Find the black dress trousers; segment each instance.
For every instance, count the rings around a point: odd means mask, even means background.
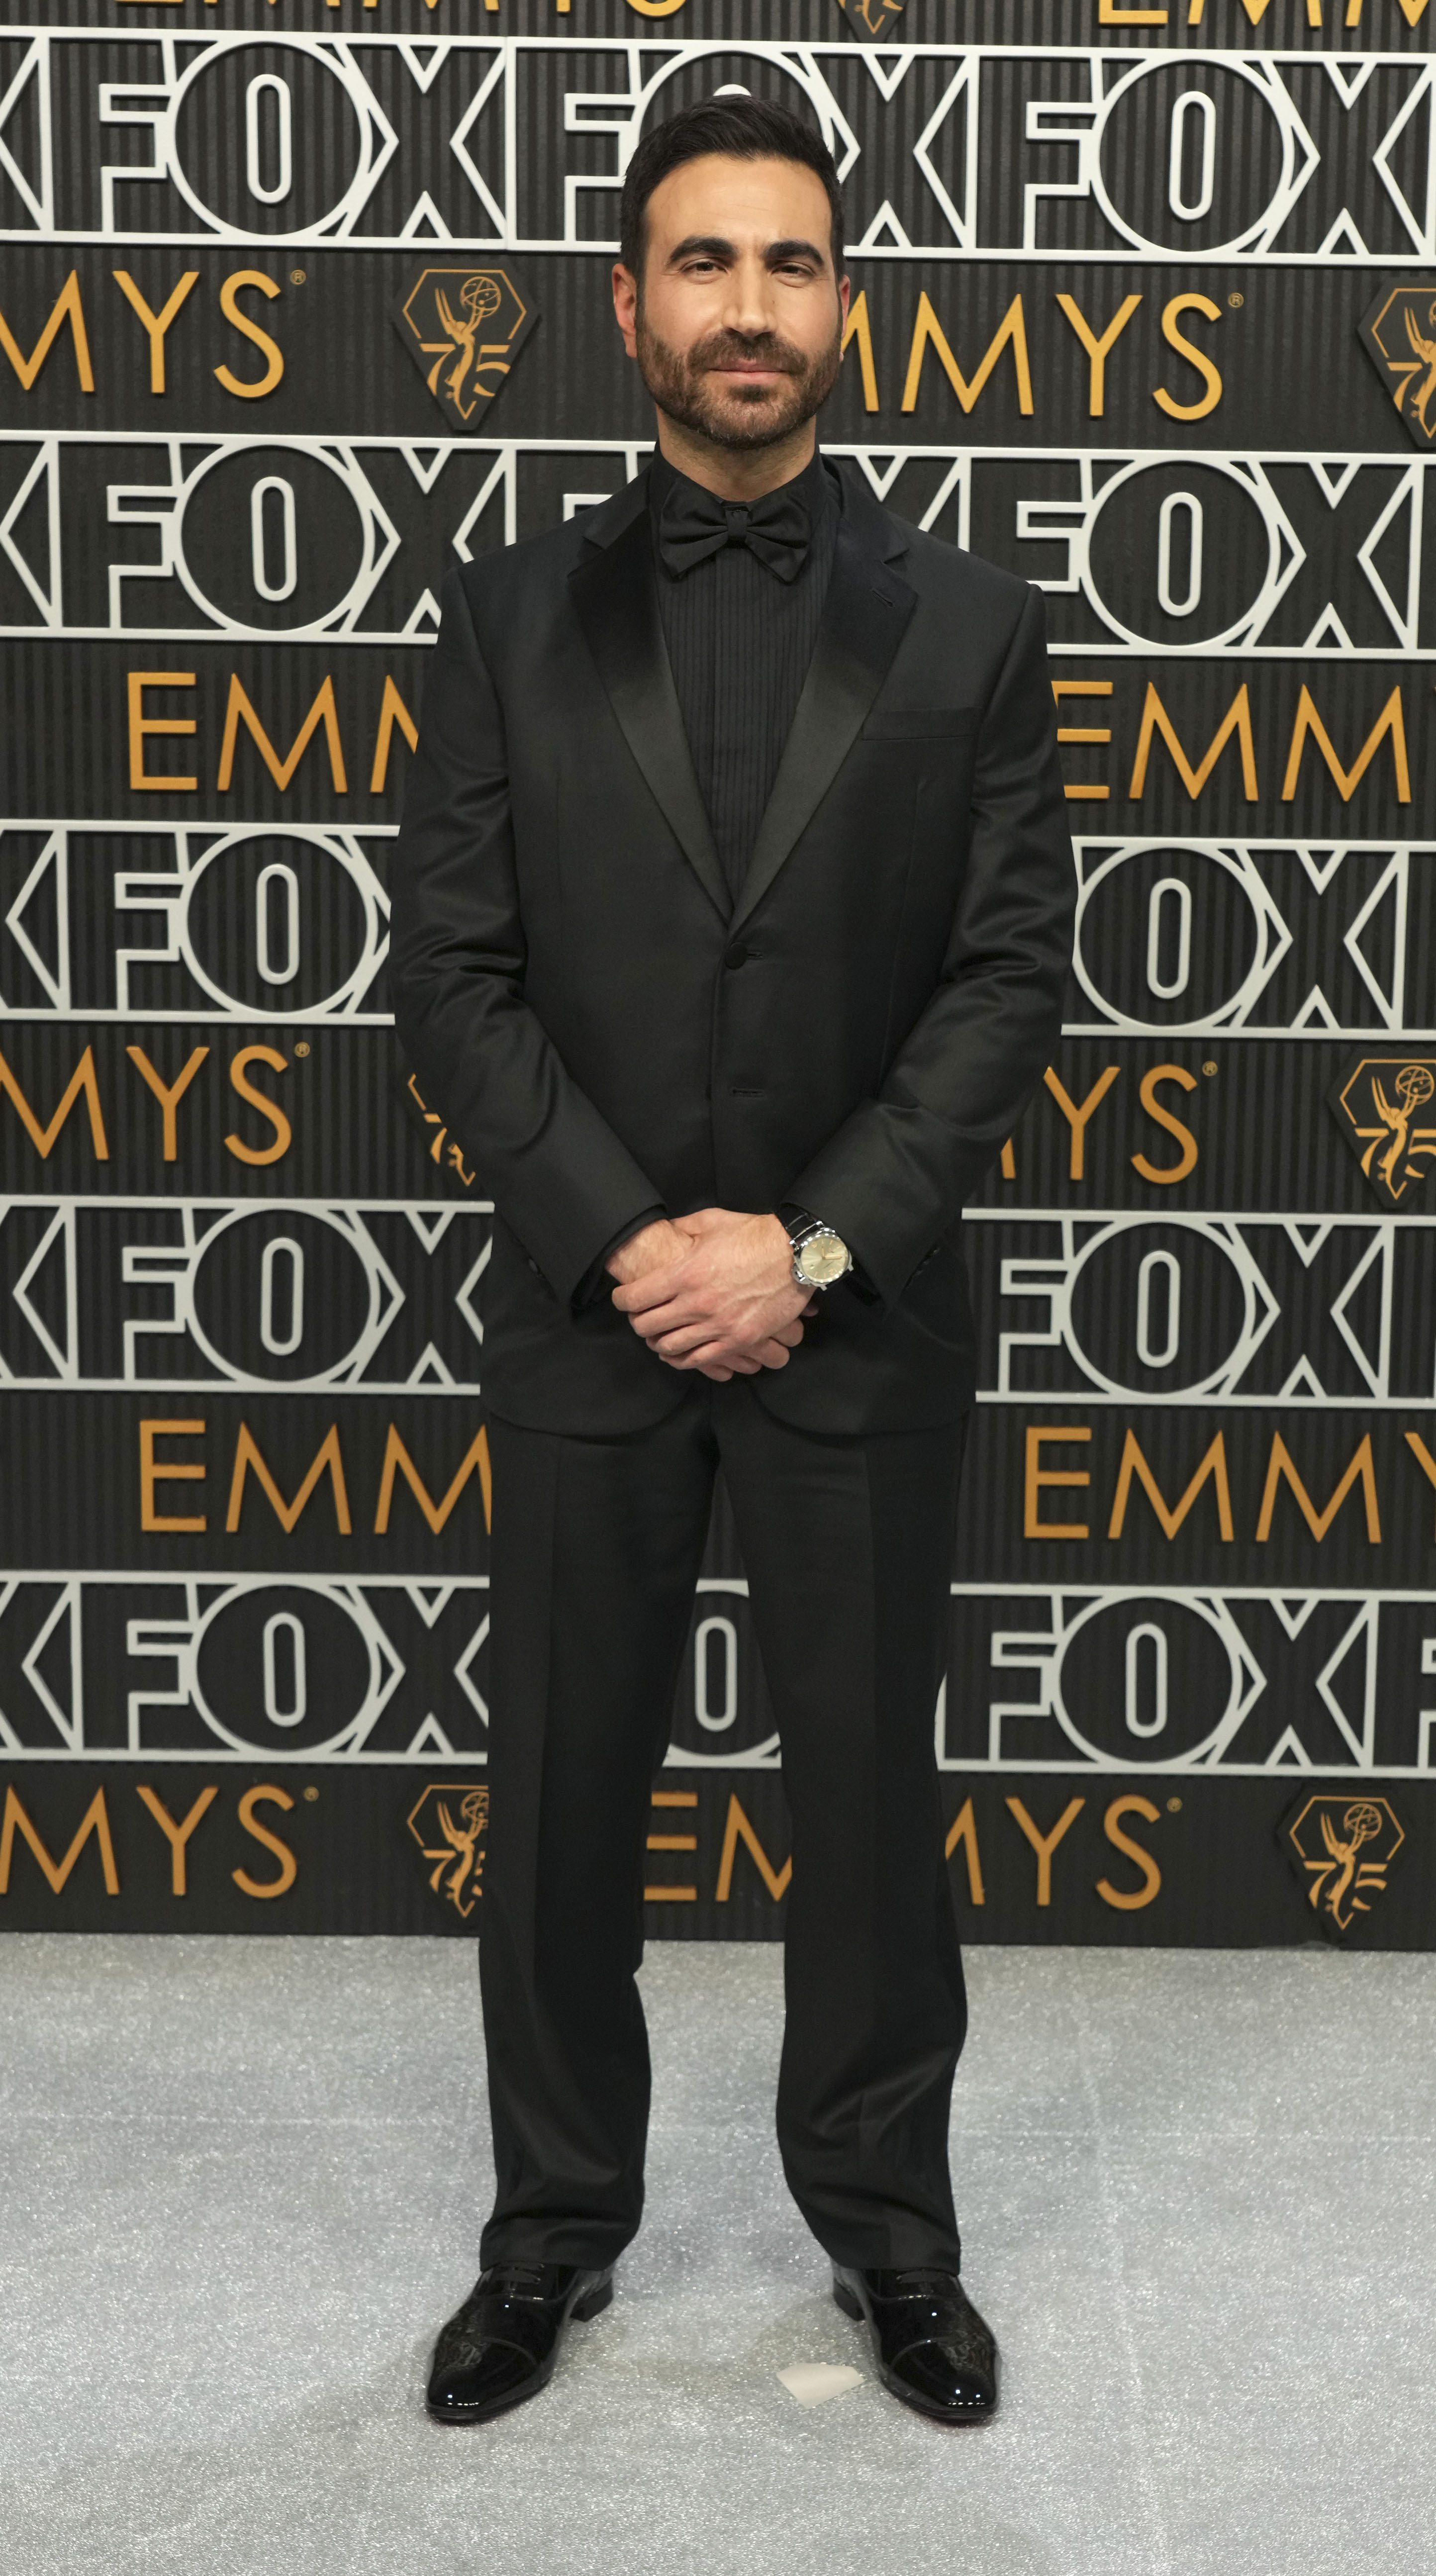
[[[947,2155],[949,2096],[966,2025],[964,1986],[943,1852],[934,1745],[935,1700],[944,1667],[963,1425],[825,1438],[775,1420],[741,1377],[722,1387],[696,1376],[676,1413],[627,1437],[571,1437],[489,1421],[494,1481],[489,1840],[480,1957],[498,2188],[481,2260],[608,2264],[637,2232],[651,2075],[635,1972],[643,1955],[642,1891],[652,1778],[663,1754],[719,1466],[735,1513],[761,1652],[780,1727],[794,1847],[786,1942],[786,2027],[776,2110],[786,2179],[807,2222],[832,2259],[858,2268],[960,2264]]]

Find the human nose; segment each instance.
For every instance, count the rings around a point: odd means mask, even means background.
[[[728,293],[724,318],[726,327],[745,336],[759,336],[775,329],[775,310],[772,279],[763,260],[755,253],[734,262],[728,273]]]

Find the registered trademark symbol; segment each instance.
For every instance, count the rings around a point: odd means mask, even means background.
[[[307,1058],[311,1052],[310,1043],[301,1039],[296,1045],[294,1050],[296,1057]],[[1215,1066],[1211,1066],[1210,1070],[1215,1071]]]
[[[306,282],[306,272],[303,268],[295,267],[290,272],[290,282],[295,285],[301,285]],[[1230,299],[1235,302],[1240,302],[1240,296]]]
[[[1215,1060],[1207,1059],[1202,1066],[1203,1076],[1212,1077],[1218,1073],[1219,1067]],[[307,1049],[300,1048],[297,1052],[307,1052]]]
[[[1241,291],[1233,291],[1229,294],[1228,301],[1229,307],[1236,309],[1241,308],[1244,303],[1244,297]],[[302,272],[298,274],[302,277]]]
[[[1169,1812],[1176,1812],[1180,1810],[1182,1805],[1182,1798],[1174,1796],[1169,1798],[1166,1803]],[[306,1795],[318,1793],[306,1792]]]
[[[319,1796],[319,1789],[313,1785],[304,1787],[303,1798],[308,1802],[316,1802]]]

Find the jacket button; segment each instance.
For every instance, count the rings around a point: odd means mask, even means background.
[[[753,952],[747,945],[740,943],[728,949],[723,960],[726,968],[733,969],[739,967],[751,959]]]

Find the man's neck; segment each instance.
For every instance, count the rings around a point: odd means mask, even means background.
[[[661,411],[657,413],[657,441],[660,452],[676,470],[725,501],[748,502],[795,479],[809,463],[816,449],[816,427],[812,418],[796,427],[789,436],[769,447],[754,449],[729,449],[675,421]]]

